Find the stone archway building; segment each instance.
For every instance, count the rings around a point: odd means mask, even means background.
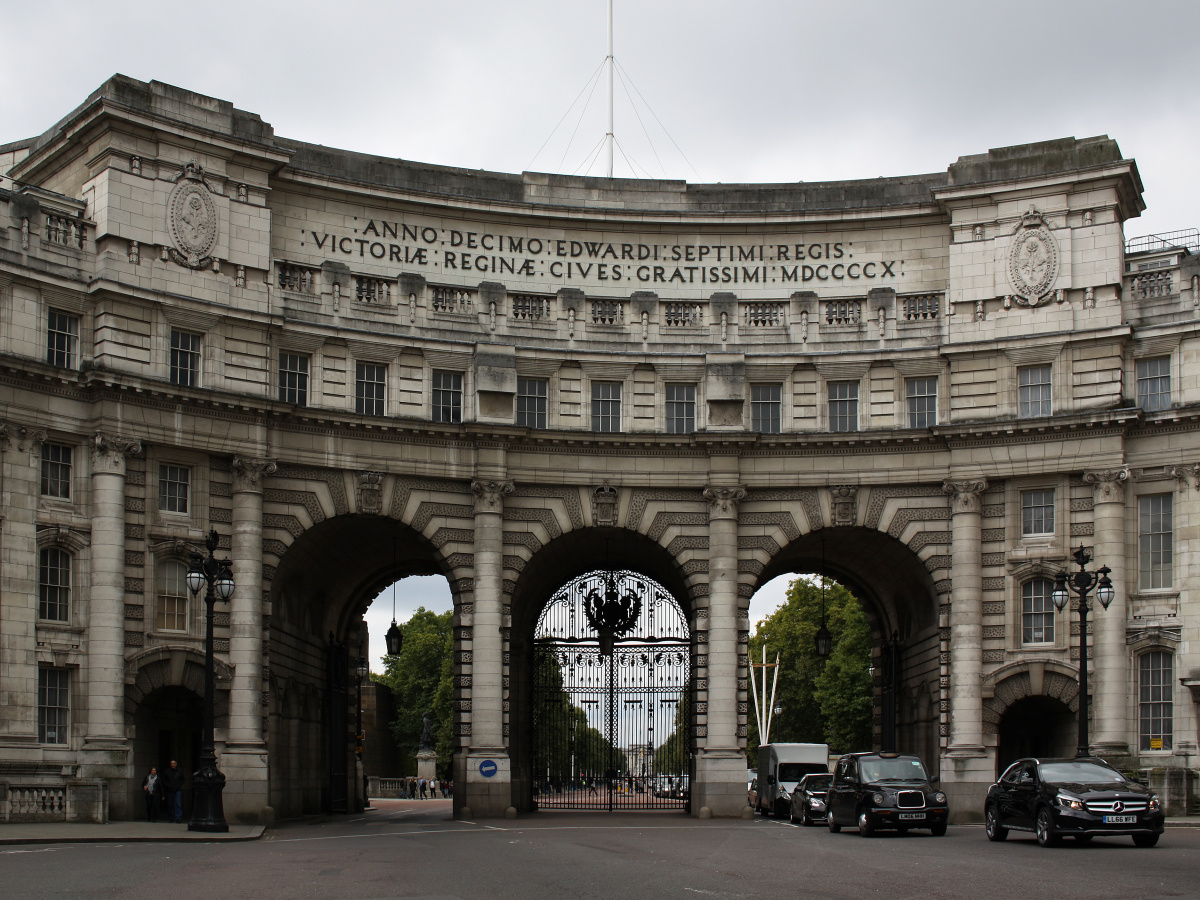
[[[734,816],[745,804],[748,602],[756,587],[777,574],[824,569],[854,587],[871,616],[878,646],[894,637],[902,659],[894,711],[898,739],[929,754],[961,815],[974,815],[993,776],[1000,706],[1048,684],[1068,704],[1078,676],[1071,617],[1046,608],[1045,584],[1082,542],[1115,572],[1116,602],[1094,618],[1096,748],[1132,767],[1196,768],[1197,618],[1186,524],[1197,509],[1200,392],[1194,373],[1200,284],[1195,255],[1168,241],[1126,250],[1122,223],[1143,209],[1138,171],[1109,138],[1066,139],[963,157],[938,174],[837,183],[702,185],[477,172],[384,159],[281,139],[258,116],[183,89],[116,76],[43,136],[0,147],[0,348],[3,518],[0,599],[0,751],[7,791],[42,797],[39,816],[132,815],[139,781],[130,749],[139,696],[157,679],[181,686],[201,643],[196,611],[179,589],[180,553],[214,527],[234,564],[237,592],[215,621],[222,670],[218,745],[230,819],[248,821],[320,808],[341,791],[319,772],[346,742],[327,732],[345,717],[326,689],[334,646],[351,655],[364,608],[400,574],[444,574],[455,598],[456,808],[487,816],[526,806],[519,738],[522,667],[538,608],[568,578],[611,563],[642,572],[677,594],[691,631],[695,689],[693,809]]]

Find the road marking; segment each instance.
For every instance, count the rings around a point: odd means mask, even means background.
[[[53,852],[58,852],[60,848],[42,848],[44,849],[32,850],[16,850],[2,851],[3,855],[32,853]]]

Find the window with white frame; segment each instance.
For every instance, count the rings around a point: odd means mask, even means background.
[[[432,418],[434,422],[445,423],[460,423],[462,419],[463,374],[459,372],[445,371],[433,371],[432,376]]]
[[[937,424],[937,378],[911,378],[906,380],[905,386],[908,409],[908,424],[910,428],[927,428]]]
[[[620,382],[593,382],[591,386],[592,396],[591,431],[596,432],[610,432],[615,433],[621,431],[621,393],[622,386]]]
[[[858,414],[859,382],[830,382],[828,386],[829,430],[833,432],[854,432],[858,430]]]
[[[39,554],[39,601],[38,616],[40,620],[64,622],[69,621],[69,609],[71,578],[71,555],[61,548],[49,547],[41,550]]]
[[[184,514],[189,513],[190,475],[190,468],[168,464],[161,464],[159,468],[159,511]]]
[[[357,413],[369,416],[383,416],[385,412],[385,393],[387,374],[387,365],[359,362],[356,365],[356,389],[355,400]]]
[[[200,364],[200,335],[172,329],[170,339],[170,355],[169,378],[171,384],[194,388],[199,384]]]
[[[1047,579],[1035,579],[1024,584],[1022,591],[1022,644],[1040,644],[1053,643],[1055,639],[1055,610],[1052,599],[1053,583]]]
[[[1150,651],[1139,656],[1139,745],[1142,750],[1173,750],[1173,655],[1165,651]]]
[[[69,446],[45,442],[42,446],[40,492],[43,496],[62,499],[70,499],[73,458],[73,449]]]
[[[68,744],[69,714],[69,670],[49,667],[38,669],[38,739],[40,743],[63,745]]]
[[[309,355],[287,352],[281,352],[279,356],[279,401],[303,407],[307,405],[309,381],[310,359]]]
[[[1041,366],[1027,366],[1018,368],[1018,415],[1022,418],[1046,417],[1052,415],[1052,367],[1048,365]]]
[[[1139,584],[1141,589],[1164,589],[1173,587],[1173,494],[1142,495],[1138,499],[1139,521]]]
[[[547,429],[548,389],[548,381],[544,379],[536,379],[518,378],[516,404],[516,425],[538,429]]]
[[[162,631],[185,632],[189,631],[189,593],[186,583],[186,566],[178,560],[168,559],[160,562],[157,566],[157,606],[156,629]]]
[[[79,318],[59,310],[50,309],[48,313],[47,342],[47,361],[49,365],[67,368],[74,368],[76,364],[77,347],[79,334]]]
[[[1167,409],[1171,406],[1170,356],[1137,360],[1136,371],[1138,406],[1145,411],[1155,411]]]
[[[666,384],[665,389],[665,424],[667,434],[689,434],[695,432],[696,387],[692,384]]]
[[[1027,536],[1053,534],[1055,526],[1054,506],[1055,500],[1055,490],[1044,490],[1026,491],[1021,493],[1022,515],[1022,534]]]
[[[782,417],[782,384],[757,384],[751,386],[751,424],[753,432],[762,433],[780,433]]]

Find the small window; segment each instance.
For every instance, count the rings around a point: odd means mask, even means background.
[[[64,745],[68,743],[69,707],[69,673],[66,669],[38,668],[38,738],[40,743]]]
[[[621,432],[621,382],[594,382],[592,386],[592,432]]]
[[[385,412],[385,390],[387,374],[387,365],[359,362],[356,366],[356,413],[369,416],[383,416]]]
[[[830,382],[828,386],[829,410],[829,430],[833,432],[856,432],[858,428],[858,404],[859,382]]]
[[[1160,357],[1137,361],[1136,367],[1138,406],[1145,411],[1154,411],[1168,409],[1171,405],[1170,357]]]
[[[76,350],[79,332],[79,318],[58,310],[50,309],[48,317],[47,346],[47,363],[53,366],[68,368],[74,368],[76,364]]]
[[[547,409],[548,381],[543,379],[528,379],[518,378],[516,425],[544,430],[547,426]]]
[[[1170,653],[1162,651],[1153,651],[1143,654],[1139,659],[1139,720],[1140,750],[1173,750],[1173,659]]]
[[[170,383],[186,387],[196,387],[199,382],[200,360],[200,335],[172,330],[171,335],[170,366]]]
[[[686,384],[667,384],[665,410],[666,432],[670,434],[689,434],[695,432],[696,385]]]
[[[1054,505],[1055,493],[1052,489],[1039,491],[1026,491],[1021,494],[1022,504],[1022,535],[1034,535],[1053,534],[1055,526],[1054,513]]]
[[[460,423],[462,419],[463,374],[459,372],[434,371],[432,377],[432,418],[435,423]]]
[[[69,606],[71,575],[71,556],[61,548],[51,547],[40,550],[39,558],[39,620],[64,622],[69,621]]]
[[[41,494],[44,496],[70,500],[73,456],[72,447],[49,443],[42,443]]]
[[[1018,368],[1019,406],[1018,415],[1022,418],[1047,417],[1052,414],[1051,400],[1052,396],[1051,382],[1052,366],[1030,366]]]
[[[164,464],[159,466],[159,507],[161,511],[184,514],[188,514],[189,500],[190,469],[168,464]]]
[[[1141,589],[1164,589],[1173,587],[1173,496],[1169,494],[1139,496],[1139,582]]]
[[[754,432],[763,433],[780,433],[782,418],[782,385],[776,384],[760,384],[751,386],[751,427]]]
[[[1055,639],[1054,627],[1055,613],[1052,599],[1053,583],[1046,579],[1038,579],[1026,583],[1023,587],[1022,642],[1026,644],[1040,644],[1053,643]]]
[[[186,583],[186,566],[178,560],[166,560],[159,564],[157,575],[157,613],[156,626],[159,631],[187,632],[189,628],[189,594]]]
[[[913,378],[906,381],[906,393],[908,408],[909,427],[914,429],[931,427],[937,424],[937,378]]]
[[[302,407],[307,405],[310,356],[285,352],[281,352],[279,358],[279,399],[283,402]]]

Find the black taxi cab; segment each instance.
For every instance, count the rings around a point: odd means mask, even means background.
[[[946,795],[934,787],[921,759],[911,754],[883,751],[845,754],[839,759],[827,797],[827,823],[830,831],[836,833],[843,827],[856,826],[860,835],[867,837],[882,829],[905,832],[912,828],[929,829],[935,837],[946,834],[949,812]]]

